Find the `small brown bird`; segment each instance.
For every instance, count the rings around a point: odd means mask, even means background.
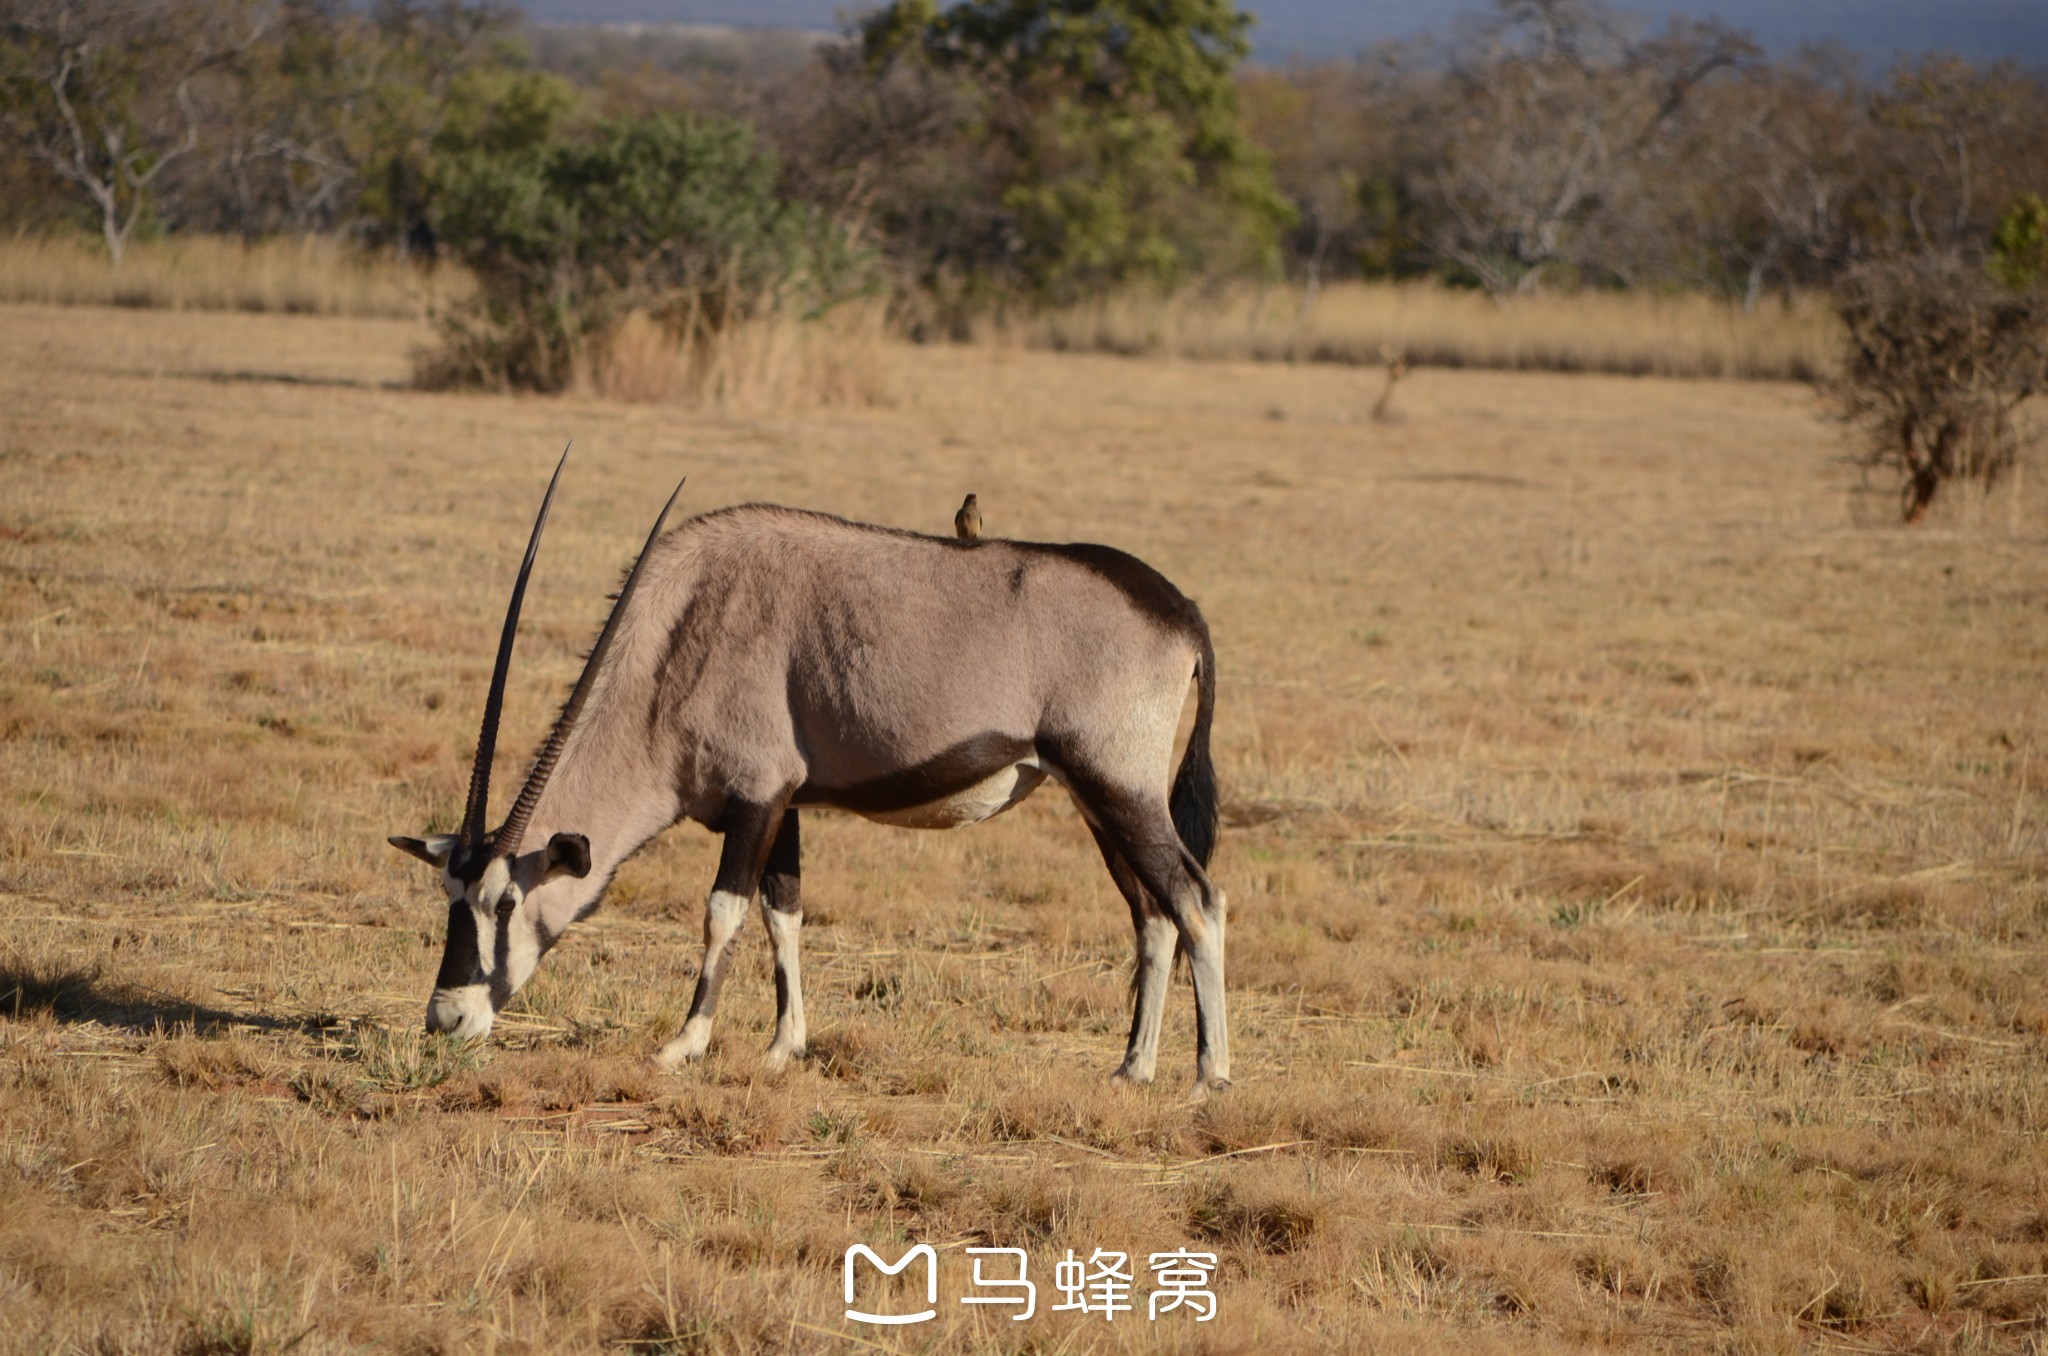
[[[960,538],[966,540],[978,539],[981,535],[982,519],[975,494],[969,493],[955,516],[956,535]]]

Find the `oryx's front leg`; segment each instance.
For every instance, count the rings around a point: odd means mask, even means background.
[[[771,1070],[783,1068],[791,1058],[805,1054],[807,1034],[801,987],[799,944],[802,916],[800,893],[800,845],[797,809],[786,810],[769,856],[763,881],[760,908],[774,948],[777,1017],[774,1037],[765,1056],[764,1066]]]
[[[757,889],[784,813],[781,807],[737,802],[727,811],[719,868],[707,903],[704,958],[689,1013],[679,1035],[661,1048],[654,1062],[666,1068],[701,1059],[707,1050],[719,994],[730,962],[731,946]]]

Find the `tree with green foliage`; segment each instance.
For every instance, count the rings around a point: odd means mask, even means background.
[[[282,230],[354,229],[366,241],[407,246],[424,242],[433,148],[445,122],[479,103],[474,84],[523,63],[513,13],[495,0],[385,0],[369,8],[337,0],[283,0],[265,37],[234,64],[235,88],[215,113],[210,162],[215,172],[182,185],[192,199],[187,211],[214,229],[225,227],[247,236]]]
[[[92,0],[15,0],[0,12],[0,124],[10,142],[80,194],[117,266],[135,230],[152,214],[154,188],[164,171],[200,147],[199,86],[260,36],[270,15],[256,0],[172,0],[140,5],[110,5]]]
[[[909,214],[938,208],[953,215],[952,258],[920,260],[927,274],[954,263],[998,285],[1053,302],[1072,301],[1106,285],[1135,281],[1170,286],[1196,275],[1270,266],[1293,211],[1274,188],[1266,158],[1248,139],[1240,122],[1233,73],[1248,51],[1249,18],[1226,0],[964,0],[941,10],[934,0],[897,0],[861,24],[861,52],[870,78],[886,78],[892,67],[918,67],[959,84],[967,117],[946,152],[974,163],[954,184],[979,189],[937,204],[901,204]]]
[[[1988,268],[1994,279],[2012,292],[2026,292],[2048,279],[2048,203],[2038,193],[2023,193],[2016,198],[2001,219],[1994,233]]]
[[[1412,192],[1399,176],[1403,105],[1412,100],[1406,73],[1364,64],[1250,71],[1238,82],[1248,132],[1270,155],[1276,182],[1297,212],[1299,225],[1284,243],[1303,290],[1303,311],[1312,310],[1326,276],[1360,275],[1383,278],[1420,275],[1434,262],[1421,239]]]
[[[519,118],[518,101],[551,100],[560,105],[548,118],[566,114],[575,97],[556,99],[533,87],[505,96],[505,83],[523,70],[523,48],[515,33],[517,16],[499,0],[382,0],[369,30],[350,46],[347,84],[352,96],[339,128],[346,160],[354,166],[359,185],[357,215],[367,238],[408,251],[417,246],[433,249],[434,196],[440,176],[439,157],[470,148],[474,139],[466,130],[494,109]],[[563,92],[570,87],[552,77],[542,77]]]

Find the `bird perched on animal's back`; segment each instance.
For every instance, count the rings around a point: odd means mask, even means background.
[[[975,494],[969,492],[955,516],[956,533],[959,538],[967,540],[977,539],[981,535],[982,519]]]

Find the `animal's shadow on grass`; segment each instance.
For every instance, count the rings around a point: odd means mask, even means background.
[[[1486,485],[1510,488],[1539,488],[1537,482],[1511,475],[1468,472],[1440,472],[1415,474],[1390,477],[1395,482],[1424,484],[1457,483]]]
[[[326,1016],[275,1017],[226,1011],[133,983],[105,979],[98,965],[79,967],[39,967],[0,964],[0,1022],[45,1014],[64,1024],[97,1024],[143,1035],[166,1033],[188,1025],[195,1035],[216,1036],[235,1030],[291,1031],[313,1036],[348,1024],[342,1018]]]
[[[292,385],[330,388],[395,391],[413,389],[407,382],[383,381],[341,376],[247,369],[216,369],[197,372],[192,375],[218,383],[231,384],[247,383]]]
[[[112,375],[147,378],[168,377],[225,384],[246,384],[281,385],[339,389],[405,391],[417,389],[408,382],[396,380],[377,380],[339,375],[253,369],[229,369],[195,368],[190,370],[118,369]]]

